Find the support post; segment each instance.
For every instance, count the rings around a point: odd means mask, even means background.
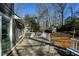
[[[2,39],[2,16],[0,16],[0,57],[2,54],[2,41],[1,43]]]
[[[11,17],[10,24],[10,50],[13,46],[13,19]]]

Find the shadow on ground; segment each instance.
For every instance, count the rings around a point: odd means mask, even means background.
[[[14,48],[9,56],[68,56],[66,54],[66,50],[62,48],[49,43],[40,41],[35,39],[30,38],[30,39],[25,38],[21,43],[17,45],[15,49]]]

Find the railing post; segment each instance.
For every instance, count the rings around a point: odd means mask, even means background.
[[[76,51],[77,49],[77,41],[76,43]]]
[[[48,34],[48,38],[49,42],[51,42],[50,37],[50,33],[46,33]],[[49,51],[48,49],[49,52],[49,56],[50,54],[50,44],[49,47]]]
[[[73,42],[72,46],[73,44],[72,48],[74,48],[75,42],[74,44],[74,40]]]
[[[0,57],[2,54],[2,41],[1,43],[2,39],[2,16],[0,16]]]

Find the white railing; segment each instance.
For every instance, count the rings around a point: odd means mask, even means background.
[[[71,38],[71,44],[70,48],[74,49],[75,51],[79,52],[79,40],[77,39]]]

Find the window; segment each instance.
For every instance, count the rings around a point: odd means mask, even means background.
[[[10,49],[10,45],[9,32],[9,20],[5,19],[7,18],[2,17],[2,55],[4,55],[8,53]]]

